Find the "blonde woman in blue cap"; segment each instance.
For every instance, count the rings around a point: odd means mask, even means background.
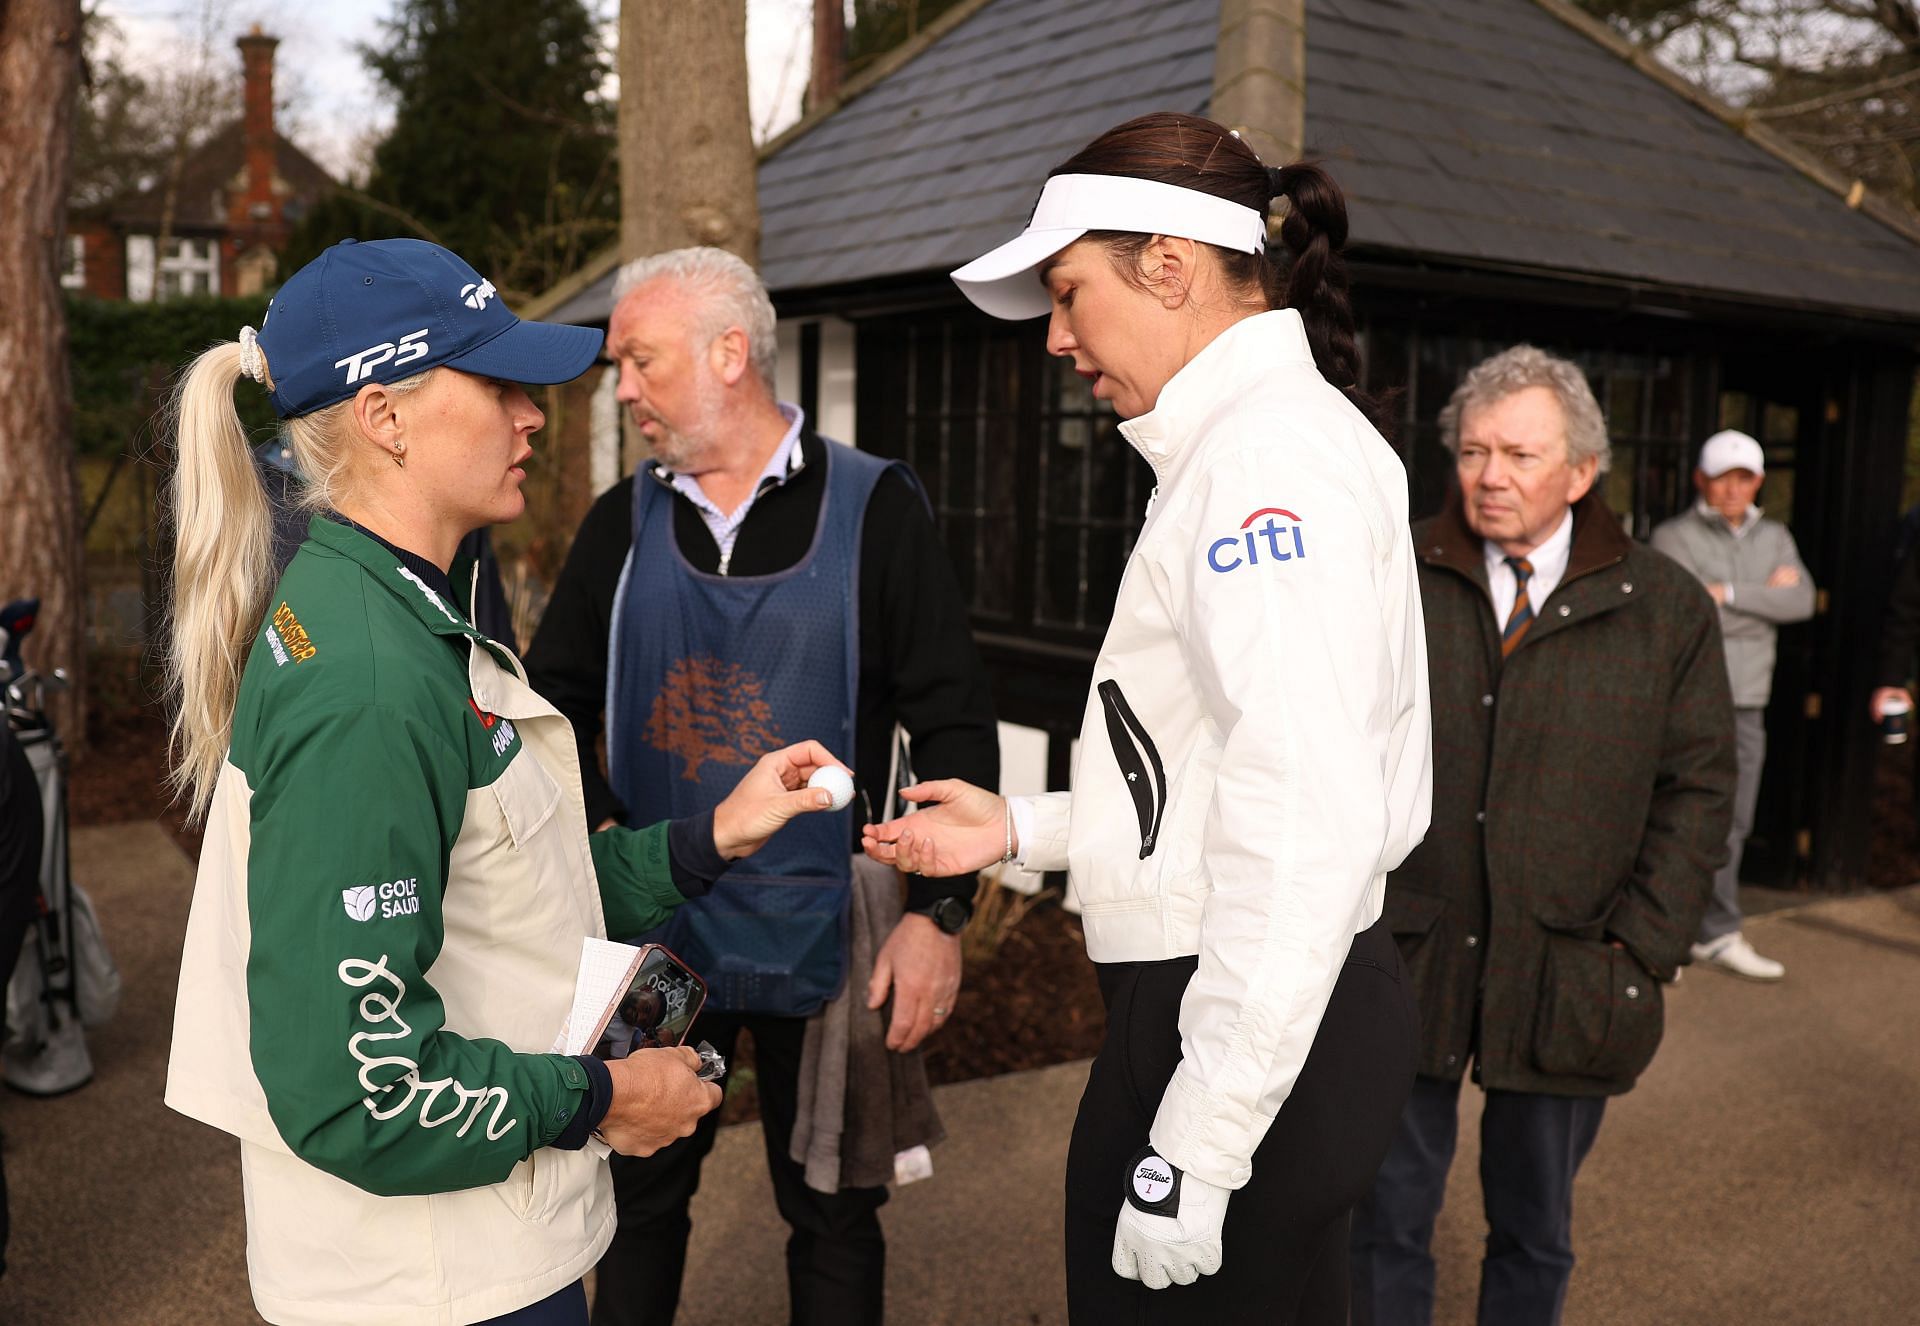
[[[812,742],[765,755],[710,817],[587,836],[575,744],[568,723],[528,686],[517,658],[469,624],[470,589],[448,579],[455,548],[472,529],[516,518],[540,413],[521,384],[564,383],[594,362],[599,331],[519,321],[482,276],[450,251],[417,240],[336,244],[284,284],[262,325],[196,359],[179,387],[171,680],[176,785],[207,827],[182,962],[166,1102],[240,1139],[254,1303],[270,1322],[584,1323],[583,1273],[601,1256],[615,1226],[606,1150],[645,1155],[687,1134],[722,1098],[689,1048],[643,1050],[613,1062],[558,1053],[585,936],[643,932],[791,819],[829,799],[805,783],[832,756]],[[278,583],[270,585],[270,514],[232,399],[243,378],[269,392],[308,487],[309,535]]]

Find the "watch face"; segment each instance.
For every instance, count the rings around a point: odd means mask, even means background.
[[[971,914],[970,906],[958,898],[948,897],[939,900],[934,904],[930,912],[931,918],[942,931],[948,934],[957,934],[964,928]]]

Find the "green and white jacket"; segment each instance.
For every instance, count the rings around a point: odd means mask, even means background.
[[[505,1314],[569,1285],[595,1263],[612,1235],[615,1214],[601,1144],[579,1152],[551,1148],[588,1093],[582,1066],[551,1050],[569,1010],[583,936],[645,932],[683,900],[670,881],[665,826],[587,834],[574,738],[568,722],[527,686],[520,664],[372,538],[318,518],[271,599],[241,681],[229,753],[215,787],[185,943],[166,1098],[169,1106],[241,1139],[251,1277],[257,1308],[271,1322],[467,1323]]]

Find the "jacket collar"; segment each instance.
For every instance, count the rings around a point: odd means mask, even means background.
[[[1596,487],[1573,506],[1574,526],[1567,570],[1560,583],[1565,586],[1586,575],[1620,563],[1633,545]],[[1461,498],[1456,490],[1444,511],[1428,526],[1428,538],[1418,554],[1423,562],[1461,574],[1485,590],[1488,586],[1483,539],[1468,527]]]
[[[395,545],[378,534],[341,513],[334,511],[324,513],[333,523],[344,525],[370,539],[398,561],[401,566],[415,575],[449,602],[458,605],[459,599],[449,573],[419,554]]]
[[[1739,528],[1735,529],[1718,510],[1710,505],[1703,498],[1696,501],[1691,510],[1692,515],[1715,533],[1737,539],[1745,537],[1764,519],[1764,509],[1758,505],[1750,504],[1743,522]]]
[[[1256,314],[1229,327],[1206,346],[1164,385],[1152,411],[1119,424],[1120,431],[1162,478],[1178,462],[1192,440],[1224,402],[1283,364],[1315,365],[1300,315],[1291,308]]]
[[[507,669],[515,669],[509,652],[469,624],[456,605],[449,603],[421,577],[403,565],[391,551],[363,533],[318,514],[310,519],[307,539],[358,564],[408,608],[434,635],[463,637],[493,651]]]

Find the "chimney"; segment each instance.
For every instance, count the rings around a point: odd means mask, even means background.
[[[280,220],[273,189],[277,155],[273,105],[273,61],[278,39],[264,34],[257,23],[248,34],[237,39],[244,66],[244,107],[243,132],[247,184],[243,202],[246,224],[252,227],[270,226]]]
[[[1305,56],[1305,0],[1222,0],[1209,117],[1239,132],[1268,166],[1283,166],[1296,160],[1303,154],[1306,89]]]
[[[843,80],[846,54],[846,35],[843,0],[813,0],[813,35],[811,73],[805,108],[809,112],[838,96]]]

